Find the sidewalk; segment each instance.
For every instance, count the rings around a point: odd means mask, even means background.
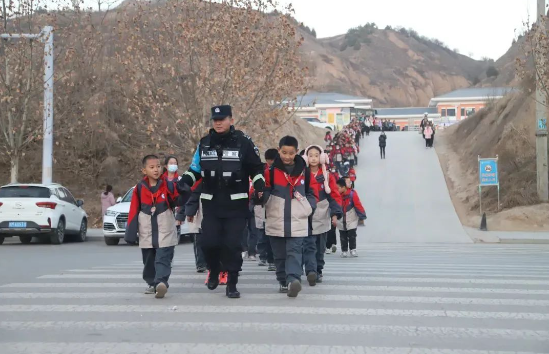
[[[497,231],[481,231],[478,229],[468,227],[464,227],[465,230],[473,240],[476,243],[492,243],[527,244],[549,244],[549,232],[519,232]]]

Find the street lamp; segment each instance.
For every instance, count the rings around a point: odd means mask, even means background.
[[[44,43],[44,99],[43,122],[43,147],[42,170],[42,184],[51,184],[53,172],[53,118],[54,114],[53,103],[53,78],[54,74],[53,43],[53,27],[49,26],[45,26],[39,34],[0,34],[0,38],[7,40],[20,38],[32,40],[37,39]]]

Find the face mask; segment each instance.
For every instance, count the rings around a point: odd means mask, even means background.
[[[168,171],[171,172],[176,172],[178,169],[178,165],[168,165]]]

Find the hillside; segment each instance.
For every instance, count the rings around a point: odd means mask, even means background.
[[[478,185],[478,167],[477,156],[492,157],[499,154],[499,167],[501,199],[500,203],[501,211],[497,214],[497,188],[490,187],[484,189],[482,198],[483,208],[488,213],[488,227],[492,230],[512,231],[517,230],[534,231],[549,230],[548,214],[549,204],[539,204],[536,187],[535,131],[535,102],[533,96],[525,93],[515,93],[504,98],[457,125],[445,130],[438,135],[437,150],[457,212],[464,225],[475,227],[480,226]]]
[[[433,96],[457,89],[471,86],[486,70],[488,63],[474,60],[444,47],[441,42],[428,40],[419,36],[414,31],[385,29],[373,29],[363,39],[358,50],[351,46],[341,50],[346,40],[345,35],[322,39],[317,39],[307,33],[303,33],[305,40],[302,50],[311,64],[311,75],[310,84],[315,91],[334,91],[374,98],[376,107],[401,106],[425,106]]]

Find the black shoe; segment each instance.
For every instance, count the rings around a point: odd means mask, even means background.
[[[214,290],[218,287],[219,283],[219,273],[215,273],[210,271],[208,279],[207,284],[206,284],[209,290]]]
[[[237,290],[236,285],[237,284],[229,284],[226,289],[226,296],[229,298],[240,298],[240,292]]]
[[[240,292],[237,290],[236,286],[238,282],[238,272],[229,272],[228,277],[228,279],[226,291],[226,296],[229,298],[240,298]]]
[[[202,273],[206,272],[207,268],[205,267],[197,267],[197,273]]]

